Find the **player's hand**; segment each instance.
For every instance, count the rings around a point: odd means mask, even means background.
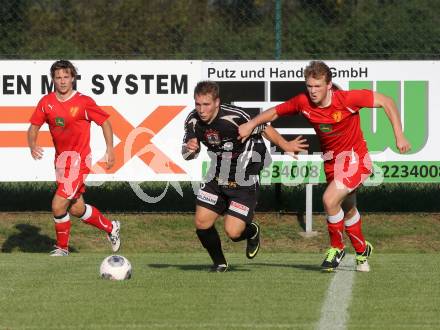
[[[284,151],[295,159],[297,159],[296,153],[303,152],[307,151],[308,146],[310,145],[306,143],[308,141],[300,135],[296,138],[290,141],[287,141],[281,146]]]
[[[38,160],[42,158],[44,153],[44,151],[41,147],[37,146],[30,148],[31,153],[31,157],[32,155],[33,159]]]
[[[253,125],[249,122],[248,122],[239,126],[238,131],[238,135],[237,139],[244,143],[244,142],[252,133],[254,129]]]
[[[185,160],[190,160],[194,159],[198,156],[198,152],[200,148],[200,145],[197,139],[198,138],[192,138],[182,145],[182,152],[181,150],[182,155]]]
[[[106,165],[106,169],[110,169],[114,165],[115,161],[115,157],[113,148],[107,148],[106,154],[105,155]]]
[[[198,138],[191,138],[193,139],[189,139],[186,144],[186,148],[189,152],[193,153],[197,151],[200,147],[199,143],[197,139]]]
[[[408,140],[403,135],[396,139],[396,145],[400,153],[404,153],[408,152],[411,148],[411,146]]]

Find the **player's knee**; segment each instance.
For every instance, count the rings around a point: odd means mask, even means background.
[[[54,216],[60,216],[66,214],[67,210],[64,206],[65,205],[61,205],[54,203],[52,203],[52,212]]]
[[[322,199],[325,210],[333,209],[338,207],[339,206],[339,202],[337,198],[331,194],[327,193],[324,193]]]
[[[201,230],[210,228],[212,226],[211,223],[203,219],[199,218],[195,218],[194,222],[196,229],[201,229]]]
[[[70,207],[69,212],[70,214],[78,218],[82,216],[84,214],[85,210],[85,209],[84,205],[76,205],[74,204]]]
[[[226,227],[225,230],[226,235],[233,241],[239,238],[240,238],[242,232],[242,228]]]

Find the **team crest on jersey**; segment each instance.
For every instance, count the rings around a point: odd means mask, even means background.
[[[323,133],[328,133],[332,131],[332,125],[330,124],[321,124],[320,123],[319,128]]]
[[[55,125],[60,127],[64,127],[65,125],[65,123],[64,118],[60,117],[56,117],[55,120]]]
[[[79,107],[71,107],[70,109],[70,113],[72,117],[75,117],[79,110]]]
[[[218,131],[211,129],[209,129],[205,131],[205,138],[207,142],[208,143],[212,145],[217,146],[221,144],[221,142],[220,135]]]
[[[332,115],[332,117],[335,121],[336,122],[340,122],[342,119],[342,113],[341,111],[337,111],[333,113],[332,113],[331,117]]]

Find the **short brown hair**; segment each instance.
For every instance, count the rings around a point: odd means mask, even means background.
[[[209,94],[211,95],[213,100],[215,100],[220,97],[219,96],[219,87],[217,83],[213,81],[206,80],[204,81],[200,81],[196,86],[194,90],[194,97],[197,95],[204,95]]]
[[[317,79],[318,79],[324,76],[327,84],[331,82],[332,80],[332,73],[329,67],[322,61],[318,61],[314,60],[316,61],[311,61],[306,68],[304,74],[306,80],[310,77]]]
[[[54,62],[51,67],[50,69],[51,77],[53,78],[55,74],[56,71],[62,69],[70,72],[73,78],[76,78],[77,72],[76,68],[74,66],[70,61],[66,60],[59,60],[55,62]]]

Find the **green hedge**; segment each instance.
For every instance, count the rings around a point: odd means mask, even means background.
[[[84,196],[87,202],[107,211],[118,212],[193,212],[195,197],[191,183],[173,183],[181,187],[182,197],[173,186],[169,185],[168,189],[161,200],[155,203],[147,203],[137,197],[130,185],[125,182],[107,183],[97,187],[88,187]],[[358,192],[358,204],[360,210],[374,212],[440,212],[440,203],[438,202],[439,190],[438,184],[384,184],[377,187],[361,187]],[[53,194],[55,189],[55,184],[50,182],[29,182],[15,183],[0,183],[0,211],[49,211]],[[257,210],[261,212],[305,212],[305,185],[293,187],[271,185],[262,187]],[[152,197],[160,196],[167,187],[167,183],[142,183],[141,187],[144,193]],[[321,200],[325,185],[316,185],[313,190],[313,211],[318,212],[323,211]]]

